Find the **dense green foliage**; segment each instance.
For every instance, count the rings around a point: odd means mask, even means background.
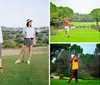
[[[91,12],[92,13],[87,14],[83,14],[75,13],[74,14],[73,9],[69,8],[70,7],[57,6],[51,2],[50,5],[50,22],[51,28],[53,25],[56,29],[61,28],[59,29],[64,28],[64,18],[70,18],[70,21],[73,22],[92,22],[96,21],[96,25],[94,24],[91,25],[92,28],[97,29],[99,29],[100,30],[99,22],[100,20],[100,8],[93,9]],[[86,26],[85,24],[84,26],[85,28]],[[72,26],[71,23],[70,25]],[[91,27],[87,27],[88,28],[89,28]]]
[[[64,18],[71,18],[74,14],[73,10],[71,8],[67,7],[61,7],[63,6],[58,7],[54,4],[51,2],[50,5],[50,24],[54,26],[56,26],[60,25],[64,22]]]
[[[93,9],[90,14],[92,17],[96,22],[96,26],[98,26],[98,22],[100,21],[100,8],[95,8],[97,9]]]
[[[4,38],[3,48],[17,48],[22,47],[23,42],[24,38],[24,37],[21,32],[17,31],[18,32],[14,31],[3,31],[3,40]],[[37,41],[36,45],[33,46],[38,46],[47,45],[49,42],[49,38],[46,36],[49,36],[48,31],[44,31],[40,32],[36,32]],[[45,36],[44,37],[44,35],[45,35]]]
[[[75,13],[73,17],[71,19],[72,22],[93,22],[94,21],[90,15],[91,14],[83,14]]]
[[[50,56],[51,60],[51,68],[50,66],[51,70],[51,74],[53,73],[57,73],[58,75],[62,73],[65,77],[67,77],[71,75],[71,67],[69,71],[70,61],[70,57],[72,53],[73,50],[75,50],[75,55],[77,56],[79,64],[79,70],[78,74],[79,73],[78,77],[84,79],[89,79],[100,78],[99,72],[100,70],[99,71],[100,65],[99,66],[100,57],[99,59],[100,53],[100,44],[97,44],[93,54],[84,54],[83,52],[83,48],[78,45],[74,44],[73,45],[69,44],[51,44],[51,51],[50,49],[51,53]],[[52,62],[52,61],[55,57],[56,58],[55,62]],[[64,49],[63,51],[61,50]]]

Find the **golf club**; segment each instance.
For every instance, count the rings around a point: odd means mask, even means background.
[[[68,69],[68,73],[70,73],[71,64],[70,64]]]
[[[64,49],[61,49],[61,50],[58,55],[57,60],[61,57],[60,56],[62,53]]]

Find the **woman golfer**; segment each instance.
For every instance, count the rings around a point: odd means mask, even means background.
[[[66,35],[68,38],[70,34],[69,31],[69,27],[70,19],[66,19],[65,17],[65,27]]]
[[[25,52],[26,46],[30,47],[29,48],[29,52],[28,59],[27,63],[30,64],[30,59],[32,55],[32,50],[33,42],[35,42],[36,36],[35,35],[35,31],[33,27],[32,26],[32,20],[28,19],[26,25],[26,26],[23,30],[24,40],[21,53],[19,58],[18,59],[15,63],[21,63],[21,60]]]
[[[72,65],[72,75],[68,81],[69,84],[74,77],[75,77],[75,80],[77,84],[78,82],[78,60],[74,53],[75,53],[74,51],[73,54],[71,56],[71,61],[70,61]]]
[[[3,73],[2,62],[2,46],[3,40],[1,26],[0,29],[0,73]]]

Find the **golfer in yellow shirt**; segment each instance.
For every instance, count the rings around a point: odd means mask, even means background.
[[[73,54],[71,56],[71,61],[70,61],[72,65],[72,74],[69,80],[68,81],[69,84],[74,77],[75,77],[75,80],[77,84],[78,82],[78,61],[77,57]]]

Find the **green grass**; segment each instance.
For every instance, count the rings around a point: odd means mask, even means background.
[[[91,80],[90,84],[89,82],[88,84],[88,80],[79,80],[79,83],[77,84],[75,84],[75,80],[72,80],[70,84],[68,84],[68,80],[63,80],[51,79],[50,83],[52,83],[49,85],[99,85],[100,84],[100,80]]]
[[[57,30],[56,29],[57,34],[55,35],[51,35],[50,40],[52,42],[100,42],[100,32],[96,30],[85,28],[74,28],[70,30],[70,36],[71,37],[67,38],[64,30],[61,31]]]
[[[18,56],[19,55],[13,56],[3,56],[3,68],[4,72],[0,74],[0,85],[48,85],[48,53],[44,53],[46,54],[33,54],[31,58],[31,64],[29,65],[26,63],[15,64],[13,63],[17,60]],[[27,60],[27,56],[28,54],[25,55],[25,60]],[[49,49],[47,48],[46,48],[47,50]],[[44,51],[44,48],[43,49]]]

